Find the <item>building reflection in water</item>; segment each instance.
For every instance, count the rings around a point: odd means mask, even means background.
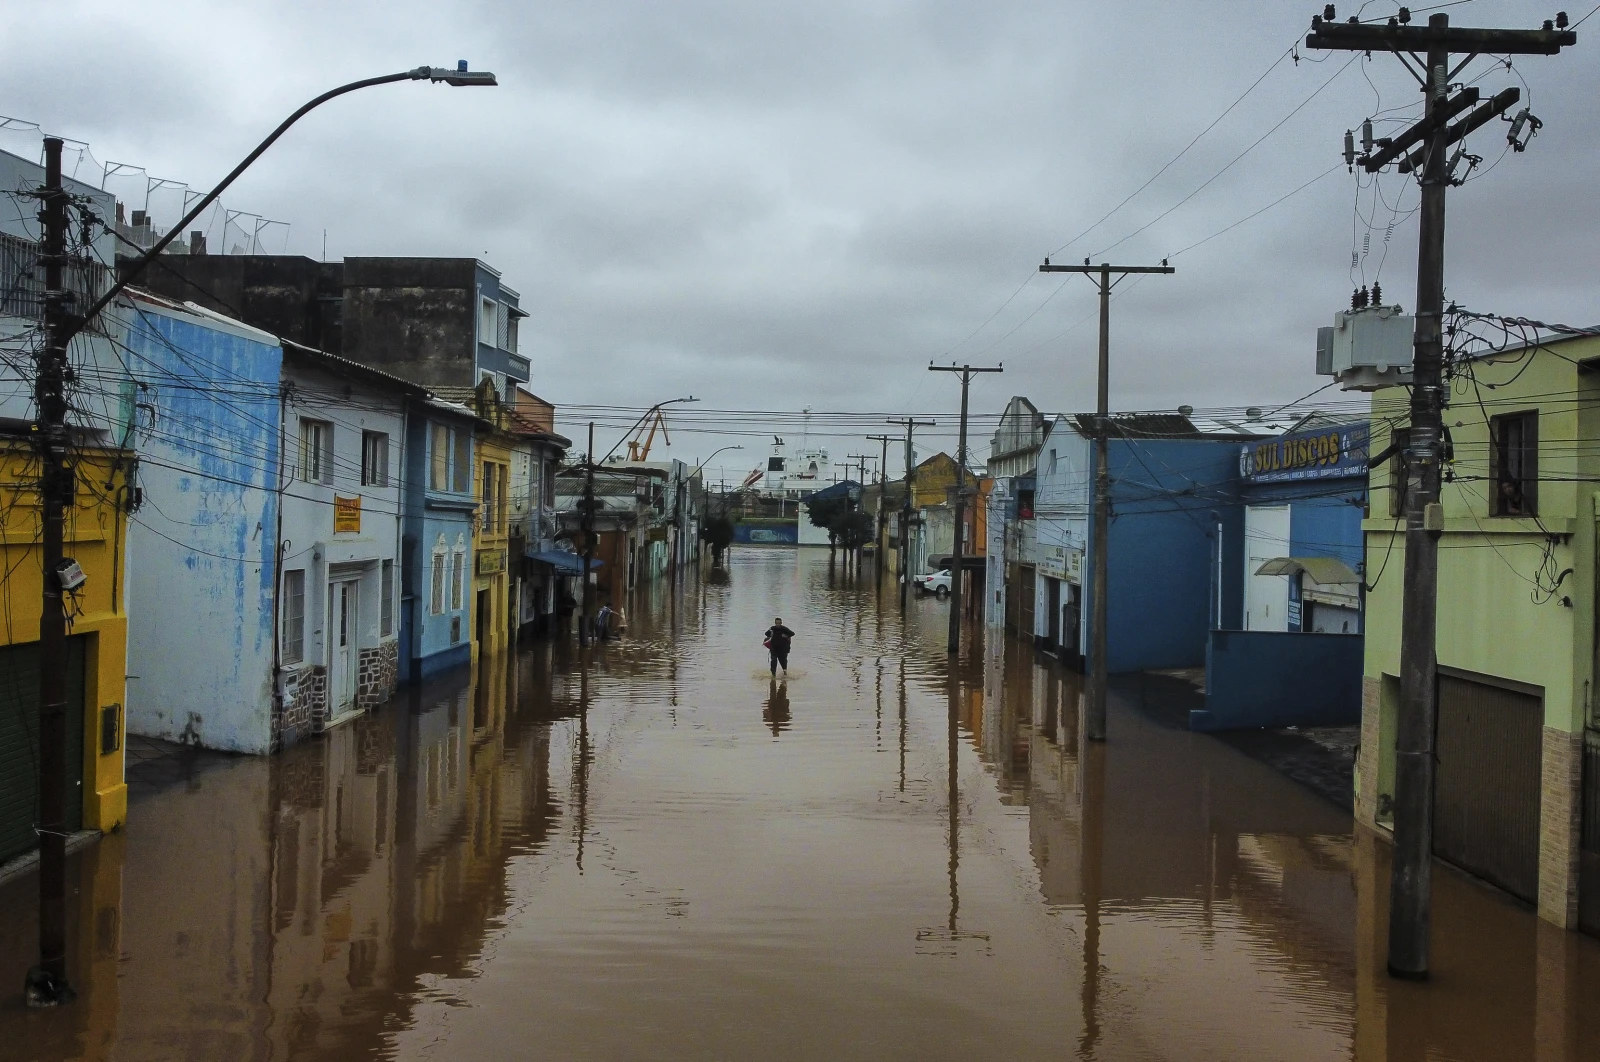
[[[126,836],[109,836],[76,854],[75,981],[83,996],[74,1007],[31,1013],[0,1011],[0,1024],[23,1028],[22,1057],[107,1057],[128,1058],[339,1059],[380,1049],[406,1001],[447,997],[450,980],[471,976],[470,964],[508,906],[507,865],[513,856],[542,847],[561,813],[549,776],[551,722],[563,713],[550,699],[551,646],[521,656],[488,660],[471,683],[437,684],[411,692],[410,703],[362,718],[271,759],[230,758],[181,785],[147,796]],[[8,970],[33,942],[5,940],[0,945]],[[0,890],[8,904],[34,887],[31,877]]]
[[[1114,684],[1111,740],[1103,745],[1082,740],[1081,677],[1020,645],[996,638],[984,654],[982,702],[961,722],[1004,803],[1027,805],[1029,846],[1045,903],[1078,919],[1082,956],[1080,1057],[1119,1056],[1135,1044],[1160,1056],[1340,1058],[1371,1060],[1524,1058],[1561,1061],[1600,1058],[1600,1009],[1580,1006],[1584,985],[1600,985],[1600,951],[1587,939],[1557,930],[1452,871],[1435,876],[1435,977],[1424,986],[1395,982],[1384,973],[1389,849],[1385,841],[1353,829],[1349,815],[1214,739],[1164,727],[1133,706],[1139,697],[1169,696],[1159,682]]]

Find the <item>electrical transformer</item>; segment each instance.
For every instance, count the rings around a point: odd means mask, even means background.
[[[1373,391],[1411,382],[1415,317],[1401,313],[1399,306],[1370,306],[1337,313],[1334,326],[1317,329],[1317,374],[1336,377],[1343,390]]]

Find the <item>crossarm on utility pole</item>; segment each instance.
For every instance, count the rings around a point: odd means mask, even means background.
[[[1502,55],[1519,54],[1558,54],[1562,47],[1577,43],[1574,30],[1518,30],[1439,26],[1431,24],[1424,26],[1336,23],[1313,17],[1313,29],[1305,41],[1307,48],[1329,50],[1419,52],[1442,49],[1446,52]]]
[[[1439,139],[1437,149],[1441,150],[1463,139],[1468,135],[1502,113],[1520,100],[1520,88],[1513,86],[1503,91],[1459,121],[1450,125]],[[1398,164],[1397,170],[1402,174],[1420,171],[1424,166],[1428,149],[1419,149]]]

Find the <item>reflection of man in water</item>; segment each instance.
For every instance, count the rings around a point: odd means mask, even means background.
[[[791,716],[786,687],[786,683],[773,679],[769,685],[769,697],[763,711],[763,719],[770,727],[775,737],[788,727]]]

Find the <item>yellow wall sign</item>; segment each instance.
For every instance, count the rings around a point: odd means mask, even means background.
[[[506,570],[506,550],[479,550],[476,557],[476,563],[477,574],[482,575],[494,574]]]
[[[361,497],[348,498],[335,496],[334,503],[334,533],[359,533],[361,529]]]

